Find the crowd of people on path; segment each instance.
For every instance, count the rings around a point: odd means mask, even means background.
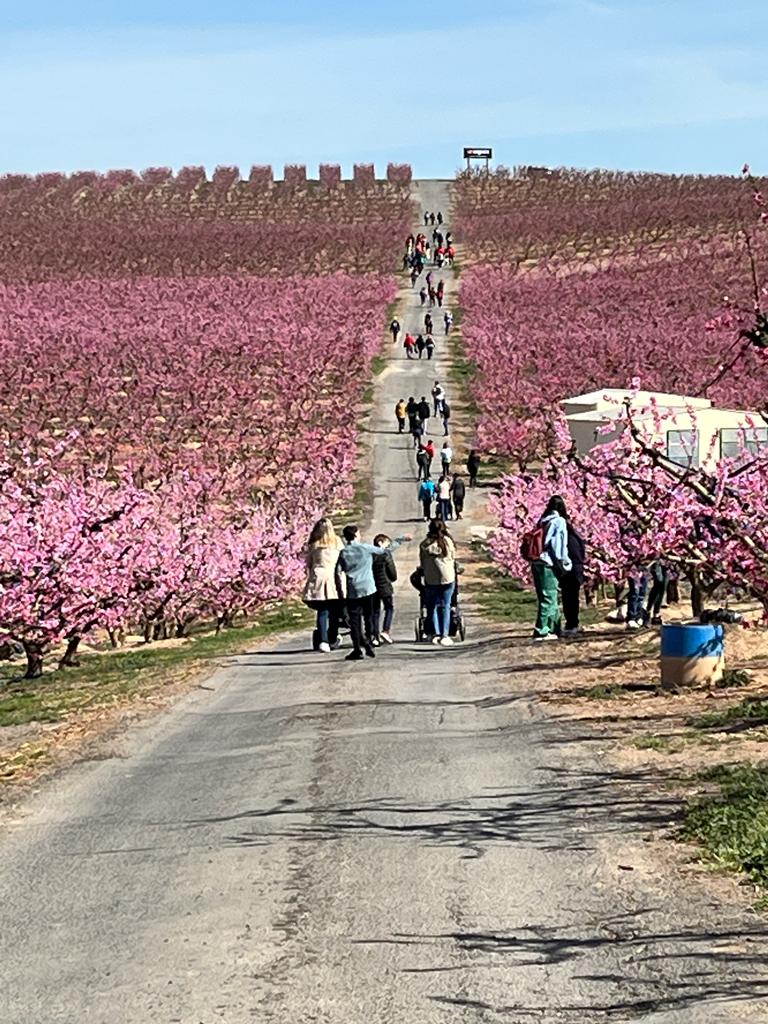
[[[328,518],[316,522],[307,545],[307,580],[303,595],[305,603],[317,613],[312,646],[327,655],[341,647],[341,625],[348,626],[352,649],[345,657],[351,661],[374,657],[378,646],[393,643],[394,585],[399,576],[394,556],[399,547],[412,541],[410,533],[393,539],[379,532],[370,544],[363,541],[358,525],[346,525],[339,536]],[[456,560],[456,546],[447,525],[450,520],[463,518],[466,488],[462,475],[454,470],[454,451],[449,436],[452,412],[443,384],[436,379],[429,396],[402,398],[395,404],[396,433],[410,436],[416,452],[418,503],[427,532],[419,547],[419,565],[410,578],[423,600],[425,632],[436,645],[451,646],[457,600],[457,574],[462,570]],[[444,278],[435,279],[435,271],[429,268],[419,291],[420,306],[425,308],[422,331],[405,333],[396,315],[388,325],[394,346],[402,342],[407,359],[432,360],[435,350],[435,310],[442,310],[442,329],[446,338],[453,328],[453,313],[444,307],[446,288]],[[424,214],[424,225],[433,227],[431,242],[425,233],[407,235],[403,263],[414,287],[429,264],[438,270],[452,266],[455,256],[451,230],[445,230],[442,211]],[[481,461],[474,450],[466,461],[470,487],[476,486]],[[440,448],[427,434],[431,423],[443,434]],[[433,466],[439,462],[439,477],[433,480]]]

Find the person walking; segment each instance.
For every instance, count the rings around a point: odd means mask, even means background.
[[[668,584],[668,572],[666,564],[662,560],[658,559],[651,563],[649,569],[651,586],[648,595],[644,616],[645,624],[662,625],[661,610]]]
[[[414,419],[411,432],[412,434],[414,446],[418,451],[418,448],[422,442],[425,430],[424,425],[420,418],[417,415]]]
[[[372,643],[373,631],[372,613],[373,609],[373,598],[376,593],[376,585],[373,572],[373,558],[382,551],[374,545],[364,543],[360,540],[359,528],[355,523],[344,527],[343,534],[345,546],[338,556],[338,564],[347,577],[347,604],[353,650],[345,660],[361,660],[364,656],[375,657],[375,651]],[[411,539],[411,535],[404,535],[392,543],[391,550],[395,550],[399,545]]]
[[[437,286],[436,293],[439,308],[442,307],[443,303],[444,293],[444,287],[445,287],[443,279],[440,279]]]
[[[447,476],[450,475],[450,468],[453,457],[453,451],[448,441],[443,444],[440,454],[442,470],[443,474]]]
[[[462,519],[466,492],[464,481],[460,474],[454,474],[451,486],[451,498],[456,519]]]
[[[390,326],[390,331],[392,335],[392,339],[393,343],[397,343],[399,334],[401,330],[401,326],[397,317],[392,319]]]
[[[412,287],[414,287],[417,281],[421,271],[417,267],[414,261],[410,274],[410,279]]]
[[[565,624],[563,631],[563,636],[573,636],[577,634],[580,628],[579,619],[579,604],[580,592],[584,581],[585,541],[568,518],[566,522],[567,536],[567,550],[571,565],[570,570],[564,572],[560,580],[560,585]]]
[[[427,359],[430,360],[432,359],[435,347],[435,343],[433,338],[431,334],[428,334],[425,340],[425,344],[427,355]]]
[[[443,399],[442,408],[442,418],[444,429],[444,436],[448,437],[449,431],[448,426],[451,413],[450,405]]]
[[[424,316],[425,333],[429,334],[433,334],[433,321],[430,313],[428,312]]]
[[[445,522],[451,518],[451,480],[444,472],[440,477],[437,484],[437,498],[438,502],[437,513],[437,517]]]
[[[423,308],[427,300],[428,296],[428,291],[426,286],[422,286],[419,293],[420,300],[420,304]]]
[[[412,359],[415,346],[415,340],[410,333],[406,333],[404,341],[404,348],[408,359]]]
[[[443,220],[443,216],[441,211],[438,211],[437,216],[437,223],[442,226]]]
[[[432,520],[429,525],[427,535],[420,545],[419,556],[423,577],[428,616],[432,621],[434,635],[432,643],[447,646],[453,643],[450,633],[451,601],[455,587],[456,577],[455,544],[444,522],[440,520]]]
[[[445,398],[445,392],[440,382],[436,380],[431,392],[434,408],[434,414],[436,417],[440,415],[442,407],[442,403]]]
[[[404,431],[407,415],[407,405],[404,399],[401,398],[396,404],[394,410],[396,419],[398,426],[398,433],[402,434]]]
[[[450,333],[453,324],[453,315],[450,311],[446,311],[443,316],[444,322],[445,334],[447,337]]]
[[[329,653],[340,646],[339,625],[344,602],[344,580],[338,568],[339,556],[343,546],[330,519],[323,517],[316,522],[309,536],[306,553],[307,578],[302,597],[305,604],[316,612],[316,627],[313,639],[313,646],[322,653]]]
[[[431,414],[431,408],[429,403],[425,396],[421,396],[421,399],[418,404],[418,414],[420,418],[426,426]]]
[[[469,485],[471,489],[477,486],[477,479],[481,462],[481,460],[475,449],[470,451],[466,464],[469,477]]]
[[[373,572],[376,589],[372,599],[371,624],[371,642],[374,647],[380,645],[381,641],[392,645],[391,631],[394,615],[394,592],[393,583],[397,581],[397,569],[393,558],[391,538],[384,534],[379,534],[374,537],[373,545],[381,550],[373,559]],[[382,608],[384,613],[382,624],[381,619]]]
[[[418,404],[412,395],[408,400],[406,407],[406,413],[407,411],[409,433],[412,432],[415,418],[418,416]]]
[[[420,484],[418,492],[418,499],[421,503],[423,516],[424,521],[429,521],[432,517],[432,504],[435,499],[436,489],[434,481],[426,477]]]
[[[432,439],[428,438],[424,447],[428,457],[427,469],[428,471],[428,476],[431,476],[431,466],[435,456],[435,446]]]
[[[418,352],[418,358],[421,359],[425,349],[425,340],[423,334],[419,333],[416,338],[416,348]]]
[[[557,640],[560,633],[560,613],[558,601],[558,579],[572,568],[567,548],[567,511],[563,497],[554,494],[550,499],[537,525],[541,540],[541,549],[531,561],[531,568],[537,599],[537,616],[533,634],[534,640]]]
[[[429,479],[430,473],[429,474],[430,462],[425,446],[419,445],[416,458],[418,471],[417,480],[425,480]]]
[[[426,226],[429,224],[430,216],[429,212],[425,211],[424,216],[424,225]]]

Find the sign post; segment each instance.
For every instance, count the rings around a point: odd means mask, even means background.
[[[463,153],[467,163],[467,169],[470,169],[472,161],[484,160],[486,173],[489,171],[489,163],[492,158],[492,147],[464,147]]]

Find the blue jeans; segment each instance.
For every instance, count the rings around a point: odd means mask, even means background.
[[[446,522],[450,517],[451,507],[451,503],[450,499],[438,499],[438,517]]]
[[[434,585],[427,584],[425,590],[428,618],[431,618],[435,636],[449,636],[451,602],[456,582],[451,583]]]
[[[647,577],[644,573],[636,577],[629,577],[628,581],[627,622],[635,620],[643,621],[643,606],[647,585]]]
[[[318,642],[323,643],[333,644],[337,641],[342,607],[342,602],[338,600],[332,601],[312,601],[306,602],[310,608],[316,611],[316,626],[318,634]]]

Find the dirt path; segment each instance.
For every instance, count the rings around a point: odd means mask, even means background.
[[[3,838],[0,865],[0,1019],[5,1024],[249,1024],[256,1022],[339,1024],[430,1024],[449,1021],[563,1024],[635,1020],[664,1024],[766,1020],[768,933],[763,922],[742,910],[714,905],[703,891],[657,872],[644,853],[647,831],[669,819],[670,799],[639,776],[621,786],[595,763],[594,737],[544,715],[520,681],[530,669],[528,642],[492,633],[470,615],[467,644],[448,649],[418,646],[411,640],[415,598],[406,586],[399,591],[398,644],[359,664],[312,653],[304,636],[234,659],[200,692],[145,729],[130,734],[114,757],[80,766],[40,792]],[[444,351],[433,365],[408,363],[398,349],[380,380],[373,419],[374,527],[407,531],[418,514],[412,449],[392,431],[395,399],[422,392],[448,369]],[[445,185],[421,185],[421,207],[447,206]],[[415,557],[406,547],[397,554],[403,576]],[[422,313],[407,299],[405,327]]]

